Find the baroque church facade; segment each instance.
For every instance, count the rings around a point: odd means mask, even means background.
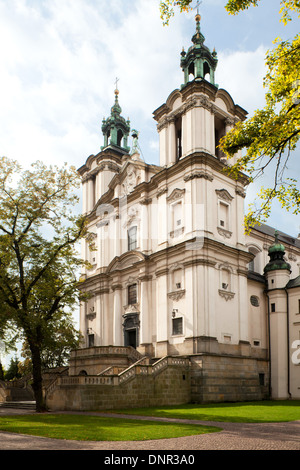
[[[80,329],[84,338],[82,352],[86,358],[100,347],[130,347],[151,360],[167,357],[189,358],[193,365],[194,377],[202,375],[201,390],[207,383],[207,393],[227,378],[227,386],[234,377],[245,391],[243,398],[247,398],[249,389],[255,385],[261,392],[260,397],[277,399],[300,398],[300,356],[297,352],[300,344],[300,240],[265,225],[255,227],[249,235],[244,233],[244,202],[247,177],[241,173],[235,180],[225,171],[228,163],[218,148],[219,139],[238,122],[246,119],[248,113],[234,102],[230,94],[214,83],[218,55],[207,48],[200,27],[200,16],[196,15],[196,29],[190,49],[180,52],[184,84],[169,95],[165,103],[153,112],[159,138],[160,165],[146,164],[139,154],[138,133],[130,128],[130,122],[122,117],[118,89],[109,117],[102,122],[103,146],[97,155],[91,155],[78,171],[82,177],[83,211],[88,217],[88,237],[82,243],[82,257],[90,262],[81,274],[81,288],[90,298],[80,306]],[[95,352],[92,363],[72,359],[73,374],[99,374],[103,368],[97,369]],[[245,377],[243,384],[237,377]],[[134,144],[129,146],[130,135]]]

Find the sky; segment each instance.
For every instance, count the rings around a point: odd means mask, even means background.
[[[194,12],[175,15],[168,26],[163,26],[159,11],[159,0],[0,0],[0,149],[1,155],[18,160],[25,168],[36,160],[59,165],[65,162],[78,168],[84,164],[89,155],[98,153],[103,143],[101,128],[102,119],[109,116],[114,100],[115,81],[118,76],[119,99],[123,116],[130,119],[131,127],[139,131],[139,142],[142,156],[147,163],[159,164],[158,136],[152,112],[164,103],[171,92],[183,84],[183,73],[180,67],[180,53],[183,46],[187,51],[195,30]],[[259,5],[235,16],[229,16],[225,9],[226,0],[204,0],[200,7],[201,29],[208,47],[217,51],[219,60],[216,75],[217,84],[229,92],[234,101],[249,112],[249,116],[264,104],[263,78],[265,73],[264,62],[266,51],[272,47],[272,41],[278,36],[290,40],[299,30],[299,20],[295,19],[285,28],[279,20],[279,0],[262,0]],[[268,224],[295,236],[300,232],[299,217],[290,215],[275,206]],[[246,204],[252,200],[259,187],[255,186],[249,188]],[[293,158],[292,175],[300,180],[299,166]]]

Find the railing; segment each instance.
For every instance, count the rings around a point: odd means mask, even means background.
[[[112,374],[110,367],[97,376],[84,376],[58,377],[47,389],[47,394],[50,394],[57,386],[88,385],[113,385],[117,386],[125,383],[137,376],[147,376],[159,374],[169,366],[189,367],[190,363],[189,358],[184,358],[165,356],[157,361],[152,365],[149,364],[149,358],[145,357],[142,358],[138,361],[118,374]]]
[[[80,349],[72,351],[71,354],[71,358],[80,358],[89,356],[108,355],[124,355],[128,356],[136,361],[142,358],[141,354],[137,350],[130,346],[96,346],[96,347]]]

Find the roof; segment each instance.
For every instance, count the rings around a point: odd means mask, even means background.
[[[292,279],[287,283],[286,287],[289,288],[300,287],[300,275],[298,276],[294,279]]]
[[[300,239],[297,238],[283,232],[279,230],[277,230],[278,236],[278,240],[279,240],[284,244],[292,245],[300,249]],[[260,225],[255,225],[254,229],[257,231],[274,238],[275,236],[275,228],[267,225],[266,224],[262,224]]]

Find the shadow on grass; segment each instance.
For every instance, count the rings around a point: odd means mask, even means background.
[[[188,436],[207,433],[217,432],[221,430],[220,428],[208,426],[202,426],[195,424],[161,423],[163,422],[113,418],[106,418],[86,415],[48,414],[41,415],[11,416],[4,416],[0,417],[0,430],[10,432],[60,439],[87,441],[135,441],[172,438]]]

